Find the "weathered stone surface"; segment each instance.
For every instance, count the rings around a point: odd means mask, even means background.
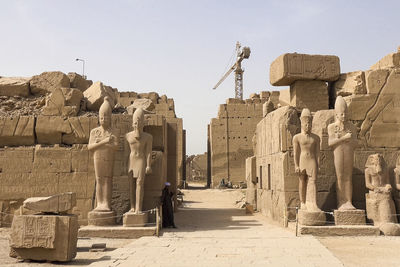
[[[367,93],[371,95],[376,94],[374,95],[379,94],[384,85],[386,84],[388,76],[390,72],[389,70],[385,69],[379,69],[375,70],[369,70],[365,72],[365,76]]]
[[[83,92],[84,96],[87,100],[87,109],[91,111],[98,111],[100,107],[103,102],[105,96],[109,96],[110,97],[112,101],[111,102],[112,108],[116,103],[116,97],[114,92],[112,88],[108,86],[104,86],[102,82],[95,82],[95,83],[91,85],[88,89]]]
[[[226,104],[244,104],[244,101],[240,99],[234,98],[229,98],[226,100]]]
[[[300,109],[308,108],[312,112],[329,108],[329,97],[328,92],[327,83],[323,81],[296,81],[291,84],[290,89],[290,105]]]
[[[32,94],[39,95],[45,95],[45,94],[53,92],[55,89],[59,89],[63,87],[69,88],[70,86],[70,81],[68,77],[68,76],[63,73],[58,71],[53,71],[55,72],[43,72],[42,74],[34,76],[32,78],[30,81],[30,89]]]
[[[253,156],[246,159],[246,180],[247,184],[246,193],[246,203],[248,203],[254,207],[256,207],[256,186],[257,182],[256,169],[256,158],[257,157]]]
[[[378,95],[374,94],[366,94],[364,95],[355,95],[344,97],[345,102],[346,101],[348,108],[348,112],[349,120],[353,120],[355,121],[359,120],[364,120],[368,110],[371,108],[375,101]]]
[[[334,110],[330,109],[332,110],[321,110],[316,112],[313,117],[312,126],[312,133],[313,133],[317,134],[320,138],[321,144],[321,150],[325,150],[330,149],[328,145],[328,134],[327,129],[328,125],[334,122],[335,118],[335,114]]]
[[[77,112],[79,112],[81,106],[81,102],[84,96],[83,95],[82,91],[72,88],[62,88],[62,90],[65,100],[65,104],[68,106],[72,106],[76,107]]]
[[[46,100],[46,104],[42,111],[42,115],[49,116],[76,116],[79,111],[80,103],[79,104],[75,106],[68,106],[65,100],[65,95],[63,94],[63,90],[56,88],[58,89],[54,89],[52,93],[48,96]],[[66,92],[71,90],[69,88],[65,88]],[[77,92],[79,90],[73,89]]]
[[[73,208],[76,204],[76,193],[68,192],[69,193],[64,193],[47,197],[32,197],[25,200],[23,204],[23,207],[30,210],[38,212],[64,213]]]
[[[116,215],[115,211],[101,211],[103,212],[90,211],[88,214],[88,224],[94,226],[104,226],[115,225]]]
[[[325,225],[326,221],[326,217],[324,212],[322,211],[308,211],[300,209],[298,212],[298,220],[299,224],[309,226],[314,226]]]
[[[69,124],[70,124],[71,129],[71,133],[66,133],[62,135],[62,143],[71,145],[76,144],[87,144],[89,139],[90,131],[90,129],[97,125],[97,122],[98,118],[96,117],[87,117],[79,116],[77,117],[70,117],[67,119]]]
[[[136,214],[132,212],[128,212],[124,214],[123,219],[123,226],[126,227],[142,227],[146,225],[148,221],[148,213]]]
[[[156,233],[156,227],[135,227],[113,226],[86,226],[80,228],[78,235],[81,238],[85,238],[89,237],[92,238],[96,237],[103,238],[113,238],[132,239],[136,239],[145,236],[154,236]]]
[[[19,116],[17,117],[0,117],[0,147],[7,146],[23,146],[34,145],[35,143],[34,124],[35,126],[35,117],[31,116]]]
[[[37,138],[37,142],[40,144],[60,144],[62,140],[62,134],[68,134],[72,132],[70,124],[68,119],[64,119],[59,116],[38,116],[36,123],[36,126],[35,130]]]
[[[357,210],[341,210],[343,211],[338,210],[334,210],[334,213],[335,225],[364,225],[366,224],[365,211],[356,209]]]
[[[80,75],[74,72],[67,73],[70,80],[70,86],[71,88],[75,88],[83,92],[92,85],[92,82],[87,80]]]
[[[286,89],[280,90],[279,99],[279,104],[282,106],[287,106],[291,104],[291,101],[290,88]],[[266,102],[267,103],[271,101]]]
[[[387,55],[381,59],[370,68],[374,70],[377,69],[391,68],[400,67],[400,51],[396,52],[398,53],[391,53]]]
[[[356,72],[352,72],[341,74],[336,82],[334,82],[334,89],[336,93],[336,95],[346,96],[354,94],[355,95],[361,94],[365,94],[367,92],[366,88],[365,75],[363,71],[354,71]]]
[[[303,235],[307,235],[307,234],[315,236],[380,236],[380,231],[378,227],[372,226],[361,225],[357,226],[353,225],[342,225],[338,226],[299,226],[299,233]]]
[[[137,108],[141,108],[144,110],[149,111],[153,111],[155,108],[155,106],[151,99],[135,99],[132,105],[128,106],[127,109],[128,114],[131,115],[134,113]]]
[[[149,99],[154,103],[152,104],[157,104],[159,96],[159,94],[155,92],[150,92],[148,95]]]
[[[340,74],[340,65],[338,56],[324,55],[312,55],[292,53],[288,53],[280,56],[271,63],[270,70],[270,84],[276,86],[281,86],[290,85],[294,82],[300,80],[311,80],[330,81],[334,81],[338,79]]]
[[[16,77],[0,77],[0,96],[21,96],[26,97],[30,95],[29,82],[30,78]]]
[[[385,223],[379,226],[379,230],[386,236],[400,236],[400,225],[396,223]]]
[[[16,257],[24,259],[37,260],[60,261],[70,261],[76,256],[77,248],[78,220],[75,215],[56,216],[52,215],[24,215],[20,216],[14,216],[10,238],[10,246],[15,254]]]

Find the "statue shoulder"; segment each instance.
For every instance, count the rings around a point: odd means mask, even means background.
[[[90,135],[99,135],[100,131],[101,133],[100,127],[100,126],[93,129],[90,131]]]
[[[327,128],[328,134],[331,133],[333,133],[335,130],[336,123],[335,122],[330,124],[329,124]]]
[[[320,141],[320,138],[317,134],[311,133],[311,135],[316,141]]]

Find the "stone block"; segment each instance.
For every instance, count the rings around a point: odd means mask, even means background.
[[[47,197],[32,197],[25,200],[23,204],[24,208],[37,212],[63,213],[68,211],[72,209],[76,204],[76,194],[72,192],[67,192],[69,193],[64,193]]]
[[[92,83],[84,78],[80,75],[74,72],[71,72],[67,74],[70,81],[70,86],[71,88],[75,88],[83,92],[88,88],[89,88]]]
[[[35,172],[42,173],[71,173],[71,150],[67,148],[62,148],[56,147],[52,148],[37,146],[35,150],[34,162],[33,163],[33,168]]]
[[[147,111],[153,111],[155,108],[154,102],[152,100],[148,99],[136,99],[132,102],[134,103],[127,107],[127,111],[129,115],[132,115],[137,108],[141,108]]]
[[[112,100],[112,105],[113,107],[116,103],[116,97],[114,92],[111,87],[103,85],[104,84],[100,82],[96,82],[90,86],[90,87],[83,92],[84,96],[87,100],[87,109],[91,111],[98,111],[100,107],[103,102],[105,96],[109,96]]]
[[[20,116],[16,117],[4,117],[0,118],[0,147],[5,146],[25,146],[34,145],[35,143],[34,127],[35,123],[35,117],[31,116]]]
[[[376,69],[393,68],[400,67],[400,51],[396,52],[398,53],[391,53],[385,56],[372,66],[371,67],[370,69],[374,70]]]
[[[63,118],[59,116],[43,116],[41,115],[37,117],[35,130],[37,138],[37,142],[40,144],[61,144],[62,140],[62,134],[71,134],[72,132],[71,126],[68,120]]]
[[[126,227],[142,227],[146,225],[148,221],[148,213],[136,214],[132,212],[128,212],[123,215],[123,226]]]
[[[9,97],[18,96],[26,97],[30,95],[29,84],[29,82],[30,78],[16,77],[0,77],[0,96],[11,96]]]
[[[352,120],[356,121],[356,120],[360,121],[364,120],[367,112],[372,106],[376,100],[377,96],[376,94],[367,94],[363,95],[355,95],[344,97],[345,100],[347,104],[348,110],[348,115],[350,120]]]
[[[334,215],[335,225],[365,225],[366,223],[365,210],[361,210],[355,209],[357,210],[344,210],[342,211],[338,210],[334,210]]]
[[[100,212],[94,211],[90,211],[88,214],[88,225],[97,226],[104,226],[115,225],[116,218],[116,214],[114,211]]]
[[[313,112],[320,110],[329,109],[329,99],[327,83],[323,81],[306,81],[300,80],[302,81],[296,81],[291,84],[290,89],[290,105],[295,107],[299,109],[307,108]]]
[[[42,111],[42,115],[49,116],[76,116],[79,111],[80,105],[76,106],[67,106],[65,97],[62,90],[59,88],[57,88],[52,91],[50,96],[46,99],[46,104]],[[66,88],[64,89],[66,90],[70,90],[72,89]],[[77,91],[79,90],[73,89]]]
[[[4,174],[13,173],[30,173],[33,167],[34,151],[34,147],[19,147],[17,148],[7,148],[0,150],[0,173],[6,173]]]
[[[309,211],[301,210],[301,208],[298,212],[298,221],[300,225],[315,226],[321,225],[325,225],[326,221],[326,217],[324,212],[322,211]]]
[[[63,133],[62,136],[62,143],[71,145],[76,144],[87,144],[89,139],[91,127],[91,125],[96,125],[97,123],[97,117],[88,117],[80,116],[78,117],[68,117],[67,120],[69,124],[71,129],[70,133]]]
[[[72,106],[76,108],[78,114],[81,106],[81,102],[83,99],[83,93],[79,89],[71,88],[62,88],[62,90],[65,100],[65,104],[68,106]]]
[[[68,76],[63,73],[58,71],[53,71],[55,72],[43,72],[42,74],[34,76],[32,78],[30,81],[30,89],[32,94],[39,95],[45,95],[52,92],[57,89],[61,89],[63,87],[69,88],[70,86],[70,81],[68,77]]]
[[[328,136],[327,127],[329,124],[334,122],[335,118],[335,114],[334,110],[330,109],[332,110],[320,110],[316,112],[315,113],[313,117],[312,124],[312,133],[317,134],[320,138],[320,143],[321,141],[320,148],[322,150],[326,150],[330,149],[328,145]]]
[[[365,73],[362,71],[356,71],[354,72],[344,73],[340,75],[338,81],[334,82],[333,86],[337,96],[343,96],[365,94],[367,93],[366,86],[365,77]]]
[[[35,260],[60,261],[71,261],[76,255],[77,247],[78,224],[76,215],[54,216],[56,215],[22,215],[20,216],[14,216],[10,237],[10,246],[16,257],[24,259]]]
[[[389,70],[385,69],[379,69],[375,70],[369,70],[365,72],[365,76],[367,93],[370,94],[379,94],[381,90],[386,83],[389,74]]]
[[[82,148],[77,148],[72,150],[71,153],[71,170],[74,172],[88,172],[89,158],[89,151],[88,151],[86,146]]]
[[[285,86],[290,85],[294,82],[300,80],[311,80],[330,81],[334,81],[338,79],[340,74],[340,65],[338,56],[324,55],[312,55],[292,53],[288,53],[280,56],[271,63],[270,70],[270,84],[276,86]]]

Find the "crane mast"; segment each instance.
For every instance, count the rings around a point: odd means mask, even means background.
[[[241,63],[243,59],[248,59],[250,55],[251,52],[249,47],[243,47],[241,50],[241,46],[239,42],[237,42],[236,45],[236,50],[237,58],[234,64],[233,65],[225,74],[214,87],[213,89],[216,89],[229,75],[233,70],[235,74],[235,98],[239,99],[243,99],[243,73],[244,71],[241,66]]]

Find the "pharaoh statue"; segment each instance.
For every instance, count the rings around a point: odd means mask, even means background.
[[[303,109],[300,117],[301,125],[301,133],[297,134],[293,137],[294,160],[295,166],[295,171],[299,176],[299,188],[300,204],[299,223],[305,225],[324,225],[326,220],[325,215],[317,206],[317,193],[316,182],[318,174],[319,157],[320,149],[320,137],[312,133],[311,134],[312,124],[312,116],[309,109]]]
[[[95,188],[96,204],[95,209],[88,214],[89,220],[89,224],[96,225],[105,225],[114,224],[115,218],[115,212],[111,211],[112,184],[114,160],[114,156],[115,152],[118,148],[118,139],[112,129],[111,120],[112,108],[109,97],[105,97],[102,105],[99,110],[99,122],[100,126],[91,130],[89,139],[88,148],[89,151],[93,152],[95,177],[96,184]]]
[[[343,97],[338,96],[335,103],[335,122],[328,125],[328,145],[333,149],[334,157],[334,162],[337,179],[336,185],[338,208],[339,211],[351,210],[355,210],[355,208],[352,204],[352,192],[353,188],[352,183],[352,177],[354,157],[354,150],[357,144],[356,133],[356,128],[348,119],[347,105]]]
[[[367,218],[373,221],[374,225],[379,227],[385,224],[397,223],[395,207],[392,197],[392,187],[390,183],[389,174],[387,167],[382,154],[376,153],[378,154],[373,154],[368,157],[365,167],[365,183],[370,192],[366,194],[366,200]],[[395,231],[391,230],[388,232],[392,233],[395,232],[399,233],[400,230],[398,225],[384,226],[383,231],[386,235],[385,230],[389,230],[389,228],[393,228]]]
[[[133,131],[129,132],[125,136],[130,148],[129,165],[128,173],[130,192],[130,202],[131,208],[129,212],[124,215],[124,226],[134,226],[145,223],[146,218],[142,211],[144,190],[145,174],[151,174],[151,163],[152,141],[152,135],[143,132],[144,124],[144,110],[141,108],[137,108],[133,114],[132,121]],[[139,222],[133,218],[133,215],[137,215],[142,217],[141,221]]]

